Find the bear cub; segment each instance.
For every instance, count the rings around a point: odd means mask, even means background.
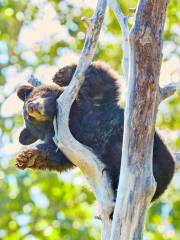
[[[90,147],[98,157],[105,165],[110,177],[115,194],[118,184],[121,161],[121,156],[123,136],[124,110],[118,106],[118,98],[122,91],[121,85],[118,75],[107,65],[101,62],[95,62],[90,65],[85,74],[85,80],[81,88],[78,96],[71,108],[69,123],[70,129],[74,137],[80,142]],[[38,87],[34,87],[30,85],[26,85],[20,86],[17,90],[17,95],[24,103],[23,111],[25,123],[25,127],[20,134],[19,139],[20,143],[24,145],[29,145],[39,139],[44,142],[29,148],[18,155],[16,159],[16,166],[21,169],[27,168],[56,170],[60,172],[70,169],[73,165],[56,146],[52,139],[54,135],[53,120],[56,114],[56,100],[63,92],[65,88],[69,83],[76,68],[76,64],[72,64],[61,69],[55,74],[52,85],[42,85]],[[153,171],[157,186],[156,191],[154,195],[153,200],[157,198],[164,192],[171,180],[174,172],[174,161],[172,156],[167,148],[156,132],[154,137],[153,158]]]

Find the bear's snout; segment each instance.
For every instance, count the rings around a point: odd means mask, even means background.
[[[26,112],[27,110],[28,115],[34,118],[39,121],[44,121],[46,120],[45,116],[44,103],[45,105],[44,99],[38,99],[37,101],[35,100],[32,101],[32,100],[25,104]]]
[[[27,109],[29,113],[35,112],[39,112],[39,109],[38,111],[39,107],[39,103],[37,102],[33,103],[35,102],[31,102],[27,105]]]

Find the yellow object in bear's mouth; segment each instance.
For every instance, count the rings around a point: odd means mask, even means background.
[[[37,99],[39,100],[35,99],[32,101],[30,101],[26,104],[25,105],[26,111],[30,117],[32,117],[38,121],[44,121],[46,120],[44,112],[44,106],[45,104],[44,99],[41,98]]]
[[[34,118],[38,121],[45,121],[46,120],[44,116],[38,112],[34,111],[32,112],[28,112],[28,115]]]

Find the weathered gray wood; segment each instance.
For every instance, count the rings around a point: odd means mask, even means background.
[[[108,3],[109,5],[112,9],[120,26],[122,33],[122,40],[123,58],[123,63],[124,77],[127,85],[128,80],[129,64],[129,34],[128,23],[128,19],[123,13],[118,3],[117,4],[117,0],[108,0]]]
[[[113,209],[114,205],[114,197],[113,192],[111,188],[111,183],[108,176],[106,170],[104,172],[105,166],[89,148],[83,145],[76,140],[72,135],[69,129],[69,115],[71,106],[78,93],[79,90],[84,80],[84,74],[91,62],[96,48],[96,44],[98,39],[104,17],[107,4],[105,0],[99,0],[97,4],[96,10],[92,19],[82,18],[86,22],[88,28],[86,38],[79,62],[74,75],[71,82],[67,88],[57,101],[58,105],[58,113],[54,123],[55,129],[55,135],[54,140],[57,145],[61,150],[75,165],[79,167],[87,178],[90,185],[92,189],[101,208],[102,232],[102,240],[110,240],[111,222],[109,221],[109,217]]]
[[[87,153],[92,151],[90,149],[77,142],[72,135],[69,129],[69,114],[71,106],[77,95],[82,84],[84,80],[84,74],[91,62],[96,48],[96,44],[98,39],[101,27],[104,17],[106,6],[106,1],[99,0],[97,6],[96,11],[91,19],[84,18],[83,21],[87,21],[88,28],[86,38],[79,62],[74,75],[69,85],[64,92],[57,101],[58,103],[58,116],[55,122],[55,141],[63,152],[67,155],[72,162],[79,167],[85,171],[87,167],[86,164],[89,165],[88,161],[86,159],[82,160],[84,153],[80,151],[77,156],[82,155],[79,160],[76,156],[76,150],[73,149],[73,147],[80,147],[83,152],[83,148],[87,149]],[[89,168],[92,169],[89,173],[94,172],[94,167],[93,165]],[[93,152],[92,155],[93,157]]]
[[[121,170],[118,191],[113,219],[111,240],[127,240],[142,239],[145,215],[149,204],[154,193],[156,184],[153,176],[152,167],[153,135],[154,137],[155,122],[159,97],[159,86],[158,82],[160,71],[162,55],[162,36],[165,19],[166,9],[169,0],[140,0],[137,9],[135,23],[130,33],[130,67],[128,83],[128,93],[125,112],[125,120]]]

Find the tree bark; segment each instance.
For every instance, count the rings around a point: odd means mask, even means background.
[[[124,137],[123,144],[120,177],[118,191],[113,219],[111,240],[129,240],[142,239],[145,217],[147,209],[154,193],[156,184],[153,176],[152,165],[153,139],[154,135],[156,114],[159,101],[159,86],[158,82],[160,71],[162,56],[162,37],[168,0],[140,0],[137,9],[135,23],[130,33],[129,41],[130,45],[130,67],[128,83],[128,93],[125,112]]]
[[[127,85],[128,80],[129,68],[129,34],[128,21],[128,17],[124,15],[118,3],[117,4],[117,0],[108,0],[108,3],[114,13],[117,20],[120,26],[122,33],[122,41],[123,59],[123,63],[124,77]]]

